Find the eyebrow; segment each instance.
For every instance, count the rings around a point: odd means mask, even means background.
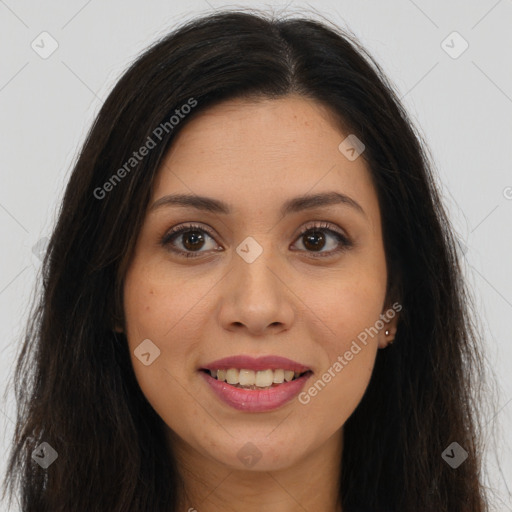
[[[366,214],[360,204],[348,196],[341,193],[332,191],[330,192],[299,196],[288,200],[282,205],[280,212],[282,216],[310,209],[335,205],[344,205],[352,208],[361,214],[366,217]],[[159,208],[175,206],[180,207],[189,207],[217,214],[223,214],[227,215],[232,213],[231,207],[227,204],[219,200],[204,196],[185,194],[173,194],[164,196],[153,203],[150,208],[150,212]]]

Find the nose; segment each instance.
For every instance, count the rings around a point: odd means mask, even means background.
[[[244,332],[253,336],[263,336],[270,333],[274,334],[290,329],[296,315],[295,295],[291,291],[282,267],[270,248],[266,248],[253,262],[246,261],[236,253],[233,254],[232,268],[224,280],[219,316],[221,324],[225,330]]]

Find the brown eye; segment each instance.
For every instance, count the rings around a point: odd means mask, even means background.
[[[209,229],[196,225],[185,225],[176,227],[167,232],[161,240],[160,244],[170,251],[187,258],[198,257],[202,254],[212,251],[220,251],[224,250],[214,243],[213,233]],[[305,252],[316,257],[327,257],[332,256],[353,246],[352,242],[343,234],[336,229],[332,228],[330,223],[324,223],[319,224],[307,227],[301,232],[296,243],[301,241],[303,246],[302,252]],[[210,246],[208,249],[208,243],[211,239]]]
[[[200,231],[187,231],[182,234],[184,247],[188,250],[195,250],[199,249],[203,246],[205,241],[203,236]]]
[[[324,222],[320,224],[307,227],[303,230],[298,239],[304,247],[306,252],[311,253],[318,253],[314,256],[323,257],[332,256],[353,246],[352,242],[343,234],[336,229],[331,228],[331,223]],[[327,245],[327,250],[323,250]]]
[[[305,247],[309,250],[315,251],[320,250],[324,247],[326,242],[325,239],[326,238],[323,232],[314,230],[316,231],[310,231],[304,235],[303,242]]]
[[[206,229],[196,225],[187,225],[175,228],[174,228],[165,235],[161,241],[162,245],[170,250],[186,257],[196,257],[205,251],[201,251],[209,239],[213,240],[213,237]],[[177,242],[180,242],[182,248],[175,248]],[[214,251],[217,247],[214,243],[212,248]]]

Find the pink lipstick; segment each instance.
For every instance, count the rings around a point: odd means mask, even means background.
[[[264,412],[276,409],[289,402],[298,395],[313,372],[310,368],[305,365],[289,359],[277,356],[266,356],[255,358],[248,356],[233,356],[214,361],[200,368],[201,374],[216,396],[226,404],[238,410],[249,412]]]

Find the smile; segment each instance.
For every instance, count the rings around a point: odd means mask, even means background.
[[[246,369],[241,369],[232,368],[228,369],[209,370],[210,376],[220,382],[226,382],[231,385],[238,388],[255,390],[260,389],[268,389],[272,387],[276,387],[285,382],[290,382],[298,378],[308,372],[294,372],[293,370],[275,369],[276,370],[269,369],[257,371]]]
[[[241,411],[250,412],[265,412],[277,409],[294,399],[302,390],[306,382],[313,373],[308,371],[302,375],[288,382],[284,382],[280,384],[274,383],[269,387],[261,388],[254,386],[248,389],[244,388],[239,385],[233,385],[226,382],[220,381],[212,377],[209,372],[200,371],[200,373],[206,381],[214,395],[224,403],[233,408]]]

